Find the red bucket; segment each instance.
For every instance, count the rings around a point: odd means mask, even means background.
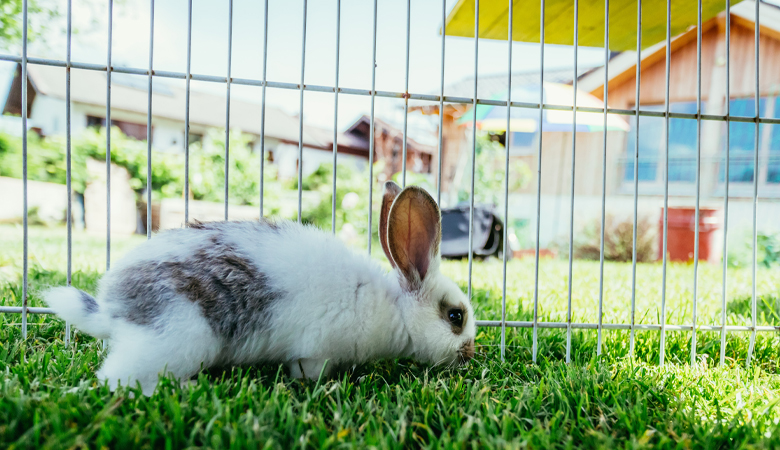
[[[694,259],[695,243],[695,208],[668,208],[668,240],[667,244],[668,260],[673,261],[690,261]],[[699,250],[698,259],[713,263],[719,263],[720,255],[716,234],[722,223],[719,209],[700,208],[699,221]],[[663,207],[659,220],[658,257],[660,261],[663,256],[664,220]]]

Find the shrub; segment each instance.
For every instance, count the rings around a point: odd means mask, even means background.
[[[780,266],[780,234],[765,233],[759,232],[756,237],[757,250],[756,259],[759,265],[769,268],[773,266]],[[729,245],[728,264],[733,267],[751,267],[753,258],[753,245],[752,232],[748,232],[739,240]]]
[[[619,222],[615,220],[614,216],[606,215],[605,223],[604,259],[608,261],[617,261],[621,262],[632,261],[633,257],[633,219]],[[575,259],[599,260],[601,255],[601,225],[600,220],[594,220],[579,233],[575,235],[574,250]],[[637,262],[650,262],[653,258],[653,244],[655,235],[652,231],[652,227],[648,218],[640,218],[637,224]]]

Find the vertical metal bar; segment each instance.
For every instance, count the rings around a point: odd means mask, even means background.
[[[541,61],[540,68],[540,85],[539,98],[540,102],[539,113],[539,132],[537,162],[537,194],[536,217],[535,258],[534,281],[534,296],[533,330],[532,361],[536,364],[538,349],[538,289],[539,267],[541,201],[542,149],[544,106],[544,59],[545,37],[545,0],[541,0],[540,15],[540,57]]]
[[[27,10],[27,0],[23,0],[22,23],[23,28],[22,33],[21,87],[22,89],[22,118],[23,166],[23,274],[22,315],[22,335],[23,339],[27,339],[28,277],[28,200],[27,178],[28,174],[27,155],[27,115],[28,111],[27,104],[27,86],[28,82],[27,63],[27,29],[28,25]]]
[[[299,125],[298,172],[298,214],[297,219],[300,224],[302,220],[302,188],[303,144],[303,120],[304,112],[303,108],[304,102],[304,85],[305,63],[306,34],[307,14],[307,0],[303,0],[302,37],[301,66],[300,96],[299,115]]]
[[[477,107],[478,69],[478,46],[479,24],[479,0],[475,0],[474,44],[475,48],[474,69],[474,96],[472,101],[473,115],[472,129],[473,133],[473,144],[472,151],[470,205],[469,226],[469,242],[468,265],[468,296],[470,300],[472,296],[472,279],[473,257],[473,232],[474,210],[475,184],[476,151],[477,141],[477,131],[476,127]]]
[[[111,180],[111,84],[112,62],[113,6],[113,0],[108,0],[108,40],[107,61],[106,110],[106,122],[105,126],[106,134],[106,172],[107,178],[106,182],[107,202],[106,243],[106,270],[110,270],[111,232],[110,234],[111,216],[111,198],[110,194]]]
[[[188,0],[188,24],[187,47],[187,58],[185,98],[185,129],[184,133],[185,159],[185,180],[184,193],[185,215],[185,225],[189,220],[189,148],[190,126],[189,120],[190,118],[190,93],[191,71],[191,49],[192,27],[192,0]]]
[[[265,152],[265,124],[267,73],[267,53],[268,31],[268,0],[264,0],[264,26],[263,49],[263,70],[262,77],[263,81],[262,88],[261,113],[260,134],[260,194],[259,204],[260,214],[260,218],[264,217],[264,174]]]
[[[441,85],[439,107],[439,119],[438,142],[438,161],[437,184],[437,202],[441,207],[442,168],[443,136],[444,95],[445,75],[445,46],[446,24],[446,0],[442,0],[442,20],[441,43]],[[510,24],[511,22],[511,5],[510,7]],[[511,35],[511,25],[510,27],[510,37]],[[510,49],[511,47],[511,37],[510,39]]]
[[[66,111],[66,173],[67,207],[66,217],[67,231],[67,285],[72,286],[72,177],[71,128],[71,55],[72,33],[72,0],[68,0],[67,5],[66,69],[66,91],[65,95]],[[64,341],[66,346],[70,344],[71,330],[70,322],[66,321],[65,328],[65,339]]]
[[[233,0],[229,0],[228,35],[227,75],[226,80],[226,119],[225,142],[225,177],[224,196],[225,220],[228,221],[229,187],[229,161],[230,127],[230,103],[231,97],[230,90],[231,86],[232,40],[233,12]]]
[[[631,303],[631,323],[629,353],[630,358],[634,356],[635,334],[636,291],[637,236],[638,214],[638,178],[639,148],[640,114],[639,116],[640,104],[641,68],[641,46],[642,24],[642,0],[637,0],[637,46],[636,81],[635,88],[636,128],[634,160],[634,197],[632,247],[632,280]]]
[[[334,119],[333,142],[333,169],[332,192],[332,232],[335,236],[336,230],[336,213],[337,197],[336,193],[337,179],[338,125],[338,104],[339,84],[340,28],[341,0],[336,0],[337,5],[336,30],[335,80],[334,95]],[[369,226],[369,237],[371,234],[371,229]]]
[[[725,151],[725,178],[724,201],[724,221],[722,271],[722,277],[721,342],[719,360],[721,366],[725,365],[725,356],[727,332],[726,325],[727,296],[728,238],[728,225],[730,161],[730,126],[731,122],[730,111],[730,32],[731,0],[726,0],[726,44],[725,48],[726,52],[726,83],[725,98],[726,118]]]
[[[660,351],[659,364],[663,366],[665,358],[666,297],[667,248],[668,238],[668,214],[669,168],[669,137],[670,69],[670,56],[671,52],[670,48],[671,38],[671,0],[667,0],[666,54],[665,81],[665,113],[664,117],[665,123],[665,147],[664,192],[663,257],[662,280],[662,293],[660,343]]]
[[[403,134],[402,167],[402,187],[406,187],[407,158],[408,146],[408,136],[407,132],[408,118],[409,83],[410,49],[410,30],[411,0],[407,0],[406,33],[406,54],[405,77],[404,104]]]
[[[701,56],[702,33],[701,29],[702,23],[702,1],[698,0],[697,31],[697,145],[696,168],[696,194],[695,217],[694,269],[693,292],[692,323],[691,354],[691,365],[694,365],[696,361],[697,329],[697,306],[698,284],[699,241],[700,211],[700,192],[701,150]]]
[[[574,218],[575,184],[576,142],[576,115],[577,95],[578,73],[578,24],[579,4],[578,0],[574,0],[574,69],[573,80],[572,143],[572,154],[570,208],[569,249],[568,274],[568,292],[567,315],[566,346],[566,354],[565,359],[567,363],[571,363],[572,319],[572,297],[573,275],[573,248]]]
[[[760,1],[755,1],[755,19],[754,36],[755,42],[754,46],[755,72],[755,146],[753,166],[753,207],[752,211],[753,227],[752,242],[753,246],[752,259],[752,282],[751,305],[751,322],[752,328],[746,364],[749,368],[751,362],[752,356],[755,346],[757,318],[757,298],[756,293],[757,271],[757,202],[758,180],[759,173],[758,166],[759,145],[760,141],[759,137],[760,125],[759,121],[760,109],[760,61],[759,57],[760,43],[760,17],[759,15]]]
[[[509,171],[509,153],[511,146],[511,103],[512,81],[512,50],[513,28],[513,4],[514,0],[509,0],[508,33],[508,63],[507,78],[508,82],[507,99],[507,123],[505,135],[505,146],[504,203],[503,251],[502,302],[501,325],[501,345],[500,350],[501,360],[505,361],[506,325],[506,295],[507,273],[508,231],[508,227],[509,219],[508,215]]]
[[[599,293],[598,316],[597,347],[597,355],[600,355],[602,351],[603,305],[604,255],[604,251],[606,203],[606,172],[607,150],[608,94],[609,43],[609,0],[605,0],[605,23],[604,48],[605,56],[603,93],[604,99],[604,115],[603,148],[602,183],[602,199],[601,222],[599,277]]]
[[[369,172],[369,177],[368,181],[369,185],[368,225],[368,238],[367,247],[369,256],[371,255],[372,241],[372,214],[373,192],[373,172],[375,141],[375,125],[374,121],[375,117],[376,73],[377,26],[377,4],[378,0],[374,0],[373,15],[373,30],[372,53],[372,67],[370,113],[369,160],[368,158]]]
[[[150,0],[150,31],[149,54],[148,92],[147,127],[147,221],[146,228],[147,239],[151,239],[152,229],[152,136],[152,101],[153,79],[153,52],[154,30],[154,0]]]

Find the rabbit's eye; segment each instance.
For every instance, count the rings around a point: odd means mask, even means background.
[[[461,309],[456,308],[448,311],[447,317],[450,323],[454,326],[461,328],[463,325],[463,313]]]

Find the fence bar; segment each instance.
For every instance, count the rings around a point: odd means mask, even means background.
[[[537,322],[536,327],[547,329],[565,329],[569,326],[568,322]],[[532,328],[536,325],[531,321],[505,321],[506,327],[515,328]],[[499,328],[503,325],[501,320],[477,320],[476,325],[480,327]],[[26,311],[30,314],[37,314],[50,315],[55,314],[51,308],[43,307],[27,307]],[[605,323],[601,326],[606,330],[630,330],[631,324],[611,323]],[[589,330],[598,330],[599,323],[571,323],[572,329]],[[20,306],[0,306],[0,313],[20,314],[26,309]],[[756,326],[754,331],[765,333],[780,333],[780,326]],[[665,329],[673,331],[692,331],[692,325],[666,324]],[[658,324],[636,324],[636,330],[659,331],[662,326]],[[753,332],[753,326],[727,326],[727,331],[738,332]],[[698,327],[700,331],[720,331],[723,327],[719,325],[703,325]]]
[[[336,36],[335,75],[334,110],[333,150],[333,169],[332,192],[332,232],[335,236],[336,230],[336,211],[337,197],[336,193],[337,181],[337,156],[338,146],[337,142],[338,134],[338,104],[339,68],[340,34],[340,26],[341,0],[337,0],[336,23]],[[369,226],[369,235],[371,234],[371,230]]]
[[[632,244],[632,277],[631,300],[631,320],[629,353],[629,357],[633,357],[634,353],[635,339],[636,294],[637,235],[638,215],[638,173],[640,116],[641,62],[642,9],[642,0],[637,0],[637,30],[636,34],[637,46],[636,54],[637,53],[635,93],[635,114],[636,128],[634,160],[634,198]]]
[[[303,0],[302,35],[301,68],[300,94],[299,115],[299,128],[298,163],[298,213],[297,217],[298,223],[302,223],[302,190],[303,142],[304,90],[305,60],[306,37],[307,15],[307,0]]]
[[[191,71],[191,49],[192,27],[192,0],[188,0],[188,24],[187,47],[187,60],[185,96],[185,124],[184,135],[185,169],[184,203],[185,205],[185,224],[189,222],[189,148],[190,126],[189,120],[190,118],[190,93]]]
[[[67,231],[67,285],[72,286],[72,175],[71,168],[72,164],[71,141],[71,71],[70,64],[71,60],[72,26],[72,0],[68,0],[67,5],[66,59],[67,63],[66,72],[66,85],[65,100],[66,106],[65,110],[66,114],[66,179],[67,201],[66,221]],[[65,335],[64,342],[67,347],[70,343],[71,329],[70,321],[65,321]]]
[[[265,124],[266,102],[267,72],[267,53],[268,31],[268,0],[264,0],[264,26],[263,49],[262,91],[261,108],[260,137],[260,197],[259,201],[260,217],[264,217],[264,174],[265,152]]]
[[[597,334],[597,355],[600,355],[602,351],[602,329],[601,325],[603,321],[603,292],[604,270],[604,251],[606,203],[606,177],[607,145],[607,127],[608,115],[607,111],[608,99],[608,88],[609,46],[609,0],[605,0],[605,36],[604,34],[605,45],[604,49],[605,53],[604,78],[604,120],[603,143],[602,187],[601,235],[600,238],[600,257],[599,280],[599,291],[598,320],[599,326]]]
[[[500,350],[501,360],[505,361],[506,335],[506,295],[507,273],[507,252],[509,251],[508,242],[508,227],[509,219],[508,204],[509,182],[509,154],[511,146],[511,110],[510,106],[511,101],[512,81],[512,49],[513,27],[513,0],[509,0],[509,5],[508,28],[508,67],[507,74],[508,78],[507,111],[507,125],[505,135],[505,151],[504,214],[503,241],[503,256],[502,298],[501,333],[501,345]]]
[[[539,132],[537,162],[537,192],[536,225],[535,257],[534,290],[533,299],[534,297],[532,359],[535,364],[537,360],[538,344],[538,292],[540,236],[541,196],[542,151],[544,100],[544,60],[545,38],[545,0],[541,0],[540,15],[540,82],[539,127]]]
[[[724,221],[722,271],[722,280],[721,341],[719,363],[722,367],[725,363],[725,357],[727,330],[726,322],[727,294],[727,271],[728,263],[727,259],[728,243],[728,219],[729,197],[730,141],[730,122],[726,121],[725,146],[725,180],[724,203]],[[726,52],[726,80],[725,99],[726,117],[730,117],[730,18],[731,0],[726,0],[726,44],[725,48]]]
[[[228,221],[229,189],[229,158],[230,124],[230,103],[231,97],[230,93],[231,83],[232,42],[233,8],[233,0],[229,0],[228,35],[227,73],[226,84],[226,119],[225,142],[225,187],[224,196],[225,220]]]
[[[411,0],[407,0],[406,33],[406,51],[405,74],[404,105],[403,131],[402,162],[402,187],[406,186],[408,143],[408,105],[409,97],[408,93],[409,89],[410,46],[410,27],[411,5]]]
[[[746,364],[749,368],[755,345],[756,334],[755,329],[757,322],[757,300],[756,293],[757,271],[757,200],[759,168],[759,137],[760,125],[758,119],[760,112],[760,61],[759,57],[760,43],[760,18],[759,13],[760,1],[755,1],[755,21],[754,34],[755,42],[754,46],[755,56],[755,116],[756,120],[755,125],[755,145],[753,175],[753,207],[752,211],[753,227],[752,241],[753,245],[752,260],[752,287],[751,310],[751,321],[753,329],[750,338]]]
[[[373,15],[373,30],[372,53],[372,72],[370,96],[370,126],[369,149],[369,158],[368,162],[369,170],[369,177],[368,181],[369,185],[368,225],[368,238],[367,247],[369,256],[371,255],[372,241],[372,212],[373,190],[373,173],[374,161],[375,139],[375,102],[376,92],[375,88],[376,84],[376,60],[377,38],[377,4],[378,0],[374,0]]]
[[[107,85],[106,88],[106,123],[105,127],[106,131],[106,170],[107,178],[106,182],[107,204],[106,215],[107,213],[106,230],[106,271],[110,270],[110,261],[111,239],[110,227],[111,221],[111,198],[110,194],[111,180],[111,97],[111,83],[112,61],[112,43],[113,0],[109,0],[108,7],[108,42],[106,72]]]
[[[441,44],[441,87],[439,105],[439,119],[438,142],[438,158],[437,187],[437,202],[441,207],[442,168],[443,136],[444,93],[445,79],[445,53],[446,19],[447,12],[446,5],[446,0],[442,0],[442,21]],[[510,50],[511,48],[511,24],[510,26]],[[511,23],[511,3],[510,1],[510,25]],[[510,65],[510,73],[511,71],[511,64]]]
[[[667,0],[666,54],[665,81],[665,132],[664,175],[665,181],[664,185],[663,250],[661,322],[660,351],[659,364],[663,366],[665,357],[665,331],[666,309],[666,283],[667,261],[668,225],[669,158],[669,131],[670,81],[670,72],[671,52],[670,48],[671,40],[671,0]]]
[[[576,139],[576,111],[572,111],[572,157],[571,180],[570,211],[570,215],[568,277],[568,288],[567,321],[568,325],[566,335],[566,355],[565,359],[567,363],[571,363],[571,358],[572,330],[571,326],[572,318],[572,298],[573,276],[573,255],[574,213],[575,187]],[[574,0],[574,63],[573,86],[573,98],[572,106],[576,109],[577,99],[578,67],[578,30],[579,0]]]
[[[727,116],[714,114],[702,114],[700,119],[708,121],[755,123],[780,125],[780,118],[764,117]],[[259,80],[257,79],[231,78],[231,84],[236,85],[274,88],[300,91],[300,84]],[[472,105],[475,100],[470,97],[444,96],[443,100],[440,95],[408,93],[409,99],[431,102],[441,102]],[[697,113],[688,113],[640,110],[638,115],[646,117],[665,117],[697,120]],[[29,64],[67,68],[67,61],[28,57]],[[148,75],[148,69],[117,66],[113,66],[110,72],[137,75]],[[194,74],[189,77],[194,81],[200,81],[214,83],[227,83],[227,77]],[[156,77],[185,80],[188,75],[184,72],[175,72],[155,70],[152,76]],[[71,68],[105,72],[105,65],[76,62],[71,62]],[[372,96],[372,90],[343,87],[338,87],[339,93],[344,94],[362,96]],[[305,91],[333,93],[337,89],[333,86],[309,85],[303,86]],[[607,108],[608,114],[627,116],[636,116],[636,109]],[[376,97],[403,99],[406,93],[390,91],[375,91]],[[482,98],[477,98],[477,104],[505,107],[507,101]],[[539,103],[514,101],[509,105],[514,108],[539,109]],[[545,103],[541,106],[546,110],[565,111],[573,111],[572,106],[549,104]],[[578,106],[575,111],[603,114],[605,108]],[[21,62],[21,57],[12,55],[0,54],[0,61]]]
[[[146,228],[147,239],[151,239],[152,229],[152,99],[153,79],[152,75],[153,71],[153,51],[154,29],[154,0],[150,0],[150,32],[149,55],[148,93],[147,118],[147,188],[147,219]]]
[[[474,44],[475,51],[474,66],[474,101],[472,105],[473,111],[472,131],[473,133],[472,151],[470,204],[469,227],[469,234],[468,273],[468,290],[467,295],[470,300],[472,297],[472,279],[473,257],[473,232],[474,210],[475,184],[476,151],[477,141],[477,127],[476,129],[477,106],[476,102],[478,85],[478,43],[479,21],[479,0],[475,0]]]
[[[27,86],[28,82],[27,65],[27,29],[28,25],[27,10],[27,0],[23,0],[22,22],[23,26],[22,47],[21,80],[22,96],[22,113],[23,169],[23,275],[22,312],[22,335],[23,339],[27,339],[27,318],[28,296],[28,196],[27,176],[28,174],[27,155]]]
[[[697,329],[697,306],[698,284],[698,270],[700,234],[700,200],[701,144],[701,60],[701,54],[702,34],[701,29],[702,23],[702,5],[701,0],[698,0],[697,31],[697,141],[696,170],[696,193],[695,216],[694,268],[693,293],[692,322],[693,326],[692,330],[691,347],[691,365],[694,365],[696,361]]]

